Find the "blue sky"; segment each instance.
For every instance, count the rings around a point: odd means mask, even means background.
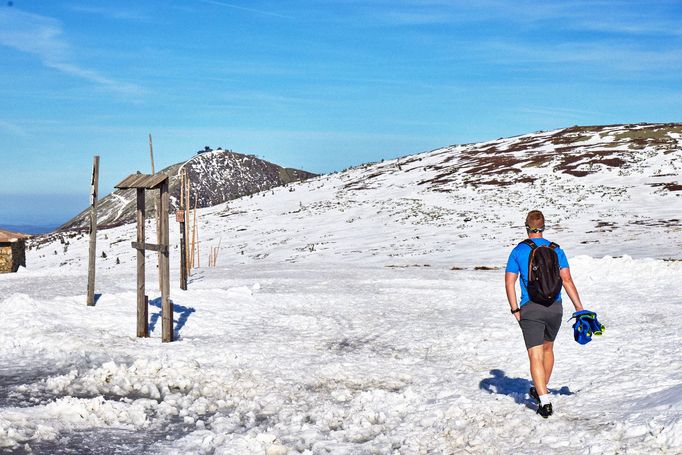
[[[575,125],[682,120],[682,1],[615,1],[302,0],[34,1],[0,1],[0,9],[0,223],[62,223],[87,205],[92,155],[101,155],[101,194],[108,193],[121,178],[137,170],[149,173],[148,134],[153,134],[157,169],[186,159],[206,144],[260,156],[276,163],[320,173],[445,146]]]

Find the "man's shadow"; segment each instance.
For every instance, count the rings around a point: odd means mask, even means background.
[[[536,407],[535,402],[528,394],[529,388],[533,385],[532,382],[524,378],[509,378],[502,370],[494,369],[489,372],[493,377],[481,380],[478,387],[491,393],[495,393],[505,395],[512,397],[517,404],[523,404],[527,407],[533,409]],[[549,393],[553,395],[573,395],[568,386],[564,386],[559,389],[549,389]]]
[[[174,316],[180,314],[176,321],[174,317],[174,328],[173,339],[179,339],[180,330],[184,327],[190,315],[196,311],[193,307],[186,307],[173,303],[171,299],[170,303],[172,304]],[[149,326],[149,333],[153,332],[157,323],[162,316],[161,310],[162,308],[162,298],[158,298],[153,300],[149,301],[149,305],[159,308],[159,311],[151,314]]]

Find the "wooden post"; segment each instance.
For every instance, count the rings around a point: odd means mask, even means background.
[[[149,141],[150,153],[151,163],[152,175],[155,174],[154,158],[153,153],[152,136],[150,132],[149,134]]]
[[[159,265],[162,275],[162,286],[161,290],[162,298],[162,342],[169,342],[173,341],[173,309],[170,300],[169,256],[169,221],[168,217],[169,209],[169,187],[168,178],[160,185],[161,213],[161,230],[161,246],[165,247],[161,253],[161,260]]]
[[[191,253],[191,268],[195,268],[195,256],[197,236],[196,226],[197,220],[196,212],[197,208],[197,195],[195,194],[193,214],[192,240]]]
[[[186,233],[185,231],[186,247],[186,257],[187,275],[190,276],[191,274],[189,251],[190,243],[190,221],[189,217],[191,212],[190,210],[191,206],[190,193],[191,182],[188,175],[185,173],[186,182],[185,189],[186,192],[185,197],[185,203],[186,207],[185,214],[185,225]]]
[[[156,226],[156,234],[157,244],[161,244],[161,232],[159,208],[160,203],[159,199],[155,195],[154,199],[154,203]],[[155,170],[153,150],[152,136],[149,132],[149,147],[150,151],[151,167],[152,175],[155,175]],[[159,291],[161,290],[162,284],[162,275],[159,269],[158,274]],[[159,264],[161,260],[161,254],[159,251],[158,257]]]
[[[148,312],[147,301],[145,293],[145,250],[139,247],[137,250],[137,337],[148,337]],[[137,222],[137,242],[141,245],[145,245],[145,190],[142,188],[137,188],[137,210],[136,214]]]
[[[185,225],[185,255],[186,255],[185,259],[186,273],[188,277],[190,276],[189,257],[189,248],[190,244],[189,233],[189,216],[190,212],[189,209],[191,205],[189,197],[190,191],[190,182],[188,177],[186,171],[184,171],[185,185],[185,193],[184,197],[185,205],[184,217]]]
[[[96,259],[97,214],[98,188],[99,160],[100,156],[93,156],[93,167],[91,183],[91,209],[90,232],[89,252],[88,271],[87,298],[87,306],[95,306],[94,296]]]
[[[138,308],[137,321],[137,327],[138,337],[149,337],[148,322],[148,317],[149,299],[148,295],[144,295],[144,308],[142,309]]]
[[[186,209],[184,200],[185,184],[184,175],[181,175],[180,204],[179,210],[176,214],[176,219],[179,223],[180,229],[180,288],[183,290],[187,290],[187,276],[186,253],[185,224],[185,216],[184,212]]]
[[[178,212],[178,219],[180,227],[180,288],[183,290],[187,290],[187,274],[186,257],[185,228],[184,217],[184,213]],[[180,215],[183,218],[179,218]]]
[[[220,250],[222,238],[220,238],[219,241],[218,247],[216,247],[215,254],[213,260],[213,266],[216,267],[218,256]]]

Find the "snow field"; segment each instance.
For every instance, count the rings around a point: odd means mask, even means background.
[[[98,232],[97,292],[102,294],[94,308],[85,307],[87,236],[64,234],[27,252],[29,269],[0,277],[0,449],[7,452],[58,453],[78,447],[85,453],[270,454],[596,453],[603,454],[682,453],[680,321],[681,285],[680,193],[654,185],[677,181],[680,148],[630,147],[628,143],[611,144],[624,127],[613,127],[572,144],[579,149],[610,152],[630,164],[621,168],[583,162],[581,169],[598,171],[580,178],[561,172],[552,132],[443,149],[366,166],[267,191],[199,211],[202,267],[194,272],[188,292],[177,289],[178,228],[171,219],[171,294],[179,340],[162,345],[154,253],[147,256],[147,289],[152,337],[135,339],[135,283],[134,224]],[[518,325],[509,313],[503,286],[503,267],[510,248],[521,240],[525,212],[540,207],[549,220],[546,236],[564,247],[585,306],[598,312],[607,332],[584,347],[573,342],[571,323],[565,322],[556,345],[557,362],[550,387],[556,415],[546,421],[538,417],[526,394],[530,385],[527,357]],[[512,149],[516,170],[487,174],[471,154],[488,159]],[[222,244],[217,268],[206,268],[209,247]],[[474,182],[495,177],[503,184],[478,185]],[[148,219],[147,239],[154,239],[154,222]],[[511,183],[521,176],[531,177],[532,183]],[[564,320],[573,310],[566,300]]]
[[[143,447],[148,453],[334,453],[338,454],[443,453],[675,453],[682,449],[679,335],[680,282],[681,263],[648,260],[571,258],[574,277],[587,307],[598,311],[608,330],[585,347],[573,342],[570,323],[564,323],[556,346],[557,362],[551,386],[556,415],[547,421],[537,416],[525,395],[529,384],[527,360],[519,328],[507,310],[501,271],[452,271],[438,267],[387,268],[346,265],[264,265],[206,269],[195,275],[188,291],[172,290],[176,322],[186,313],[177,343],[160,344],[160,320],[149,339],[135,339],[135,294],[124,286],[134,275],[106,271],[100,279],[102,296],[94,308],[85,307],[85,296],[67,280],[51,297],[28,272],[12,277],[10,289],[24,289],[0,300],[4,329],[0,336],[0,372],[14,371],[13,384],[0,397],[0,448],[68,446],[71,435],[88,430],[99,439],[90,446],[106,451],[109,433],[157,435]],[[565,301],[565,320],[570,316],[570,303]],[[46,372],[41,376],[29,376],[35,370]],[[159,308],[150,307],[152,321]]]

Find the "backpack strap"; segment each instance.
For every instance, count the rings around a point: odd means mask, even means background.
[[[538,246],[530,239],[526,239],[520,243],[523,244],[527,245],[532,249],[530,250],[535,250]],[[551,243],[547,246],[550,248],[554,250],[555,249],[560,248],[560,246],[553,242],[549,242]]]
[[[531,271],[532,271],[532,267],[534,255],[534,253],[538,246],[530,239],[526,239],[520,244],[525,244],[531,248],[531,251],[528,260],[528,279],[530,280],[532,276]]]
[[[531,239],[526,239],[520,244],[524,244],[530,247],[532,252],[534,250],[538,247],[537,246]]]

